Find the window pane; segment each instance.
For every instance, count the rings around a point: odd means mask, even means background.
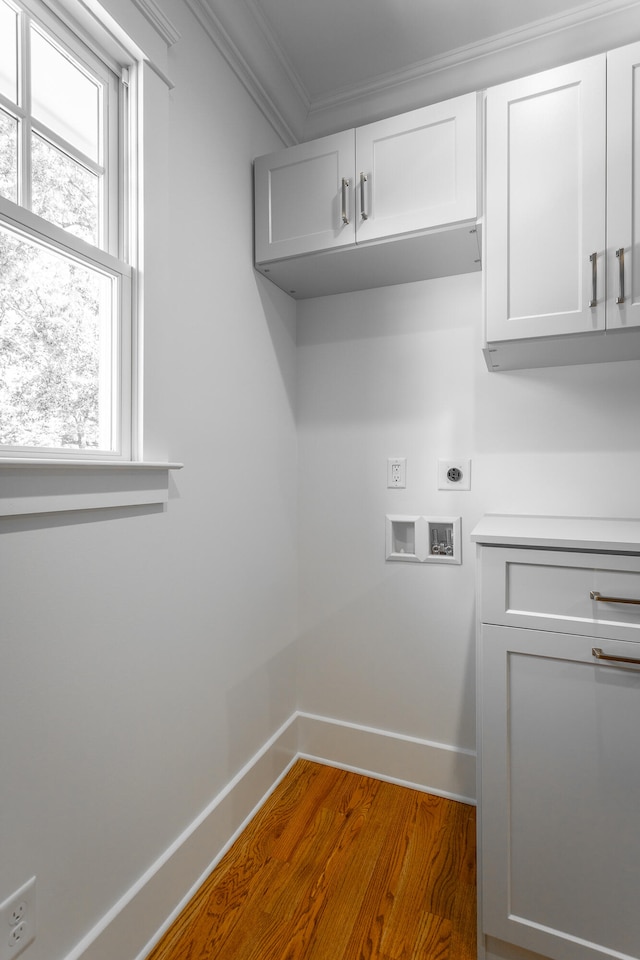
[[[18,201],[17,190],[17,132],[18,126],[16,120],[0,109],[0,194],[14,202]]]
[[[112,280],[58,253],[52,252],[0,229],[0,443],[30,447],[110,449],[111,445],[112,319]]]
[[[17,15],[13,9],[6,4],[4,0],[0,0],[0,92],[16,104],[17,100]]]
[[[97,163],[99,144],[100,85],[87,77],[72,61],[65,56],[36,30],[31,28],[32,95],[32,112],[35,117]]]
[[[32,135],[32,206],[33,212],[96,246],[99,241],[99,178],[80,164],[38,136]]]

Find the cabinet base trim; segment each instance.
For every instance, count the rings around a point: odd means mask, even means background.
[[[640,326],[601,333],[578,334],[562,337],[487,342],[482,349],[489,372],[497,372],[533,368],[640,359]]]
[[[295,299],[304,299],[480,271],[480,227],[473,220],[426,234],[339,248],[289,259],[257,264],[256,269]]]

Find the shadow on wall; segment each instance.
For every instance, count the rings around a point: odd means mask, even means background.
[[[297,704],[296,680],[297,664],[297,642],[294,641],[249,673],[227,690],[226,697],[226,709],[228,728],[228,754],[225,780],[231,779],[290,717],[295,712]]]
[[[291,378],[291,355],[296,343],[296,302],[269,281],[254,271],[256,286],[263,309],[266,323],[273,346],[274,354],[280,370],[282,382],[287,393],[290,409],[294,418],[296,407],[295,378]]]
[[[302,321],[299,345],[307,346],[342,343],[346,341],[392,337],[433,332],[462,330],[481,318],[481,274],[473,273],[456,276],[376,288],[303,301],[298,303],[298,318]],[[469,302],[473,304],[471,312],[468,306]]]
[[[481,453],[584,452],[611,451],[640,451],[640,361],[623,361],[494,373],[478,372],[473,409],[476,448]]]

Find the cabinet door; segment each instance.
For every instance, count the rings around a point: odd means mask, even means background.
[[[354,192],[353,176],[355,152],[354,131],[350,130],[295,146],[257,159],[254,164],[255,180],[255,202],[256,262],[260,263],[355,243],[355,232],[353,216]]]
[[[356,128],[357,243],[426,230],[440,225],[475,219],[477,202],[476,160],[477,146],[476,131],[477,101],[475,93]]]
[[[607,68],[608,111],[607,117],[608,185],[608,284],[607,327],[611,329],[640,326],[640,270],[638,266],[638,238],[640,234],[640,128],[640,42],[608,53]],[[624,251],[622,264],[619,254],[620,250]]]
[[[482,625],[480,661],[482,877],[484,933],[555,960],[597,960],[640,957],[640,831],[637,827],[640,767],[640,664],[596,660],[591,647],[600,646],[607,655],[640,659],[640,644]]]
[[[605,116],[606,59],[603,55],[489,89],[486,101],[486,209],[485,242],[486,296],[486,337],[488,341],[512,340],[602,330],[605,325]]]

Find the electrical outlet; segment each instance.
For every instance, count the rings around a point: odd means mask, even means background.
[[[406,458],[389,458],[387,461],[387,488],[406,488]]]
[[[468,459],[452,459],[448,460],[438,459],[438,490],[470,490],[471,484],[471,461]]]
[[[0,905],[0,960],[11,960],[19,955],[33,940],[36,934],[35,888],[36,878],[33,877]]]

